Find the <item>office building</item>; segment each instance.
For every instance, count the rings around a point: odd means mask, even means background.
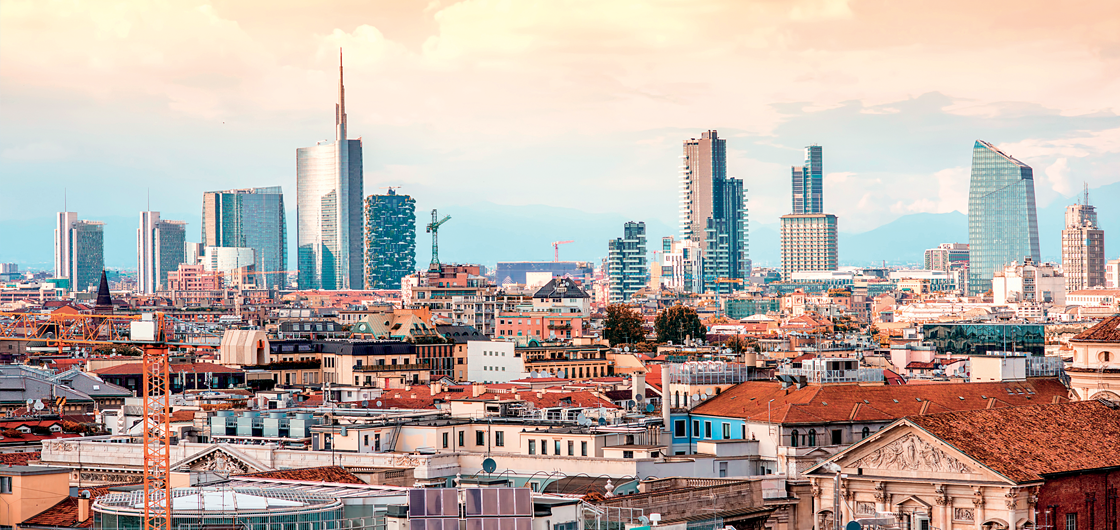
[[[608,242],[608,255],[609,303],[613,304],[628,302],[633,294],[640,290],[648,280],[648,270],[646,252],[646,228],[644,222],[627,222],[624,226],[624,236]]]
[[[166,286],[167,273],[176,270],[186,259],[186,223],[182,221],[161,220],[159,212],[147,211],[140,213],[140,226],[137,232],[137,274],[138,292],[146,294],[153,293]]]
[[[992,288],[992,276],[1009,264],[1020,263],[1027,257],[1036,263],[1040,261],[1039,241],[1032,168],[1001,151],[989,143],[977,139],[974,145],[969,194],[969,294],[982,294]]]
[[[1042,303],[1051,303],[1057,306],[1065,306],[1066,279],[1061,271],[1052,264],[1035,262],[1028,257],[1022,263],[1007,265],[994,275],[992,280],[993,302],[998,305],[1027,302]]]
[[[1097,213],[1095,207],[1088,204],[1088,192],[1086,189],[1083,203],[1068,206],[1065,215],[1065,227],[1062,232],[1062,266],[1068,292],[1105,286],[1105,264],[1104,231],[1100,229],[1097,223]]]
[[[402,278],[415,272],[416,236],[415,200],[407,195],[397,194],[391,187],[385,195],[371,195],[365,199],[365,271],[364,284],[366,289],[399,289]]]
[[[680,214],[681,238],[702,245],[704,266],[703,291],[729,292],[733,287],[743,285],[725,281],[729,279],[744,280],[749,277],[751,267],[748,250],[748,213],[742,180],[726,176],[726,140],[719,138],[716,130],[703,132],[700,139],[692,138],[684,142],[681,171]]]
[[[782,216],[780,229],[782,277],[783,281],[790,281],[794,273],[806,271],[835,271],[838,265],[838,244],[837,217],[832,214],[818,213],[814,214],[791,214]]]
[[[279,186],[204,192],[203,201],[201,247],[220,247],[251,248],[255,253],[255,270],[260,273],[261,286],[273,289],[283,287],[286,282],[287,260],[287,231],[283,191]]]
[[[699,244],[688,239],[676,240],[670,236],[662,238],[662,254],[661,263],[654,266],[660,266],[660,283],[661,287],[677,292],[696,293],[703,293],[703,262],[702,257],[704,253]]]
[[[967,264],[969,260],[969,247],[967,243],[944,243],[935,248],[926,250],[924,260],[924,270],[950,271],[955,269],[962,264]]]
[[[228,279],[234,277],[235,273],[240,269],[257,272],[255,267],[256,257],[256,249],[249,247],[217,247],[207,246],[202,262],[205,271],[222,272],[224,277]]]
[[[340,54],[338,98],[336,113],[335,141],[323,141],[314,146],[297,149],[297,250],[298,288],[303,289],[357,289],[363,286],[362,218],[363,178],[362,141],[347,139],[347,122],[341,60]]]
[[[1105,287],[1109,289],[1115,289],[1120,288],[1120,259],[1115,259],[1107,261],[1105,268]]]
[[[104,222],[79,220],[76,212],[57,212],[54,246],[55,254],[55,277],[68,279],[71,291],[87,291],[98,287],[101,273],[104,267],[103,246],[104,241],[103,230]]]
[[[823,172],[822,147],[818,145],[813,145],[805,148],[805,160],[803,166],[792,166],[792,213],[797,215],[804,214],[814,214],[823,212]]]

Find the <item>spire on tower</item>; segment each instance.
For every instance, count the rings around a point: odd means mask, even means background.
[[[343,81],[343,67],[342,48],[340,48],[339,63],[338,103],[336,105],[336,141],[341,141],[346,140],[346,124],[345,99],[345,93]]]

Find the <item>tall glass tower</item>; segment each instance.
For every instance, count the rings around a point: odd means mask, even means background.
[[[287,264],[287,230],[282,187],[276,186],[255,188],[205,192],[203,200],[202,227],[202,247],[232,247],[253,248],[255,255],[254,267],[262,281],[257,284],[272,288],[282,288],[285,283]]]
[[[415,200],[407,195],[398,195],[390,188],[385,195],[372,195],[366,198],[365,207],[365,288],[370,289],[401,289],[401,279],[415,272],[416,236]]]
[[[137,251],[138,289],[140,293],[150,294],[165,287],[168,272],[177,270],[179,265],[186,260],[186,225],[184,221],[161,220],[159,212],[151,211],[140,212],[140,225],[137,231]]]
[[[681,171],[680,214],[681,239],[698,243],[703,250],[702,285],[705,292],[715,291],[727,293],[737,284],[717,281],[725,278],[742,280],[749,277],[751,268],[748,245],[748,213],[743,180],[726,177],[726,140],[718,137],[717,130],[703,132],[700,139],[692,138],[684,142]]]
[[[629,301],[632,295],[641,289],[649,280],[646,247],[646,227],[644,222],[635,222],[631,221],[624,224],[624,234],[622,238],[613,239],[608,241],[608,264],[609,286],[608,296],[610,304],[623,303]]]
[[[974,145],[969,194],[969,295],[983,294],[992,288],[992,275],[1008,264],[1020,262],[1029,257],[1036,262],[1040,262],[1039,242],[1032,168],[1001,151],[989,143],[977,139]]]
[[[104,267],[103,258],[103,223],[98,221],[77,220],[77,212],[58,212],[55,234],[55,277],[69,279],[71,291],[85,291],[98,286],[100,277]]]
[[[336,107],[336,140],[319,142],[316,146],[297,149],[297,249],[298,283],[299,289],[360,289],[363,284],[362,220],[363,182],[362,139],[350,140],[346,138],[346,119],[342,61],[340,52],[338,103]]]
[[[813,145],[805,148],[805,161],[802,167],[793,166],[792,171],[792,215],[798,215],[823,213],[823,170],[822,147],[818,145]]]

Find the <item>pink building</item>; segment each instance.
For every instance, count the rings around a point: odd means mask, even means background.
[[[553,339],[569,339],[582,336],[585,324],[585,319],[580,312],[563,307],[568,311],[560,311],[520,310],[500,312],[496,317],[495,334],[495,339],[517,340],[525,343],[530,339],[544,340]]]

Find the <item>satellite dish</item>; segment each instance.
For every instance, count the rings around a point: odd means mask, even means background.
[[[645,398],[643,394],[639,393],[635,395],[635,400],[639,402],[645,401],[644,400]]]
[[[691,396],[691,400],[694,401],[699,401],[700,399],[700,395],[698,394],[694,394]]]
[[[582,425],[587,419],[586,415],[582,412],[577,415],[576,419],[577,423]]]
[[[37,400],[36,400],[33,405],[34,410],[39,411],[43,410],[45,407],[41,401]]]
[[[605,426],[607,423],[606,419],[603,417],[599,417],[598,420],[599,425],[601,426]]]
[[[486,458],[482,463],[482,467],[485,472],[489,474],[495,472],[497,464],[495,460],[491,458]]]
[[[382,403],[379,399],[377,402],[376,400],[376,407],[380,408],[382,407]]]
[[[650,403],[646,405],[646,411],[647,413],[651,413],[653,412],[655,408],[653,404],[651,403]]]
[[[633,400],[628,400],[626,403],[627,408],[633,408],[635,405],[635,401]]]
[[[702,394],[702,399],[706,400],[707,399],[711,397],[712,396],[708,393],[706,392]]]
[[[846,524],[845,529],[846,530],[862,530],[862,524],[857,521],[851,521]]]
[[[639,517],[639,519],[640,523],[644,526],[648,526],[650,523],[649,518],[643,515]]]

